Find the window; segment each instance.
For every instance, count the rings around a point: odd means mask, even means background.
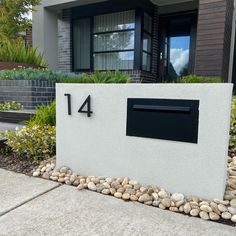
[[[151,67],[152,51],[152,19],[148,14],[144,13],[143,24],[143,36],[142,61],[142,69],[146,71],[151,71]]]
[[[91,28],[91,22],[90,18],[86,18],[88,19],[83,19],[75,21],[74,24],[74,30],[73,28],[74,36],[74,68],[77,70],[90,70],[91,66],[91,59],[90,61],[91,55],[91,32],[90,34]]]
[[[152,17],[140,10],[129,10],[129,11],[93,16],[86,18],[75,20],[73,26],[73,35],[74,71],[109,70],[131,70],[135,69],[140,70],[151,71],[152,53],[152,27],[153,29]],[[138,19],[136,25],[136,19]]]
[[[152,17],[151,17],[146,13],[144,13],[144,30],[149,33],[152,34]]]
[[[100,70],[115,70],[117,69],[122,70],[126,70],[133,69],[134,65],[134,51],[135,29],[135,11],[128,11],[116,13],[97,16],[94,17],[94,34],[93,38],[94,46],[94,68]]]

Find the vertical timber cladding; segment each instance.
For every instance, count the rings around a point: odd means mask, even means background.
[[[196,51],[195,68],[195,74],[199,75],[208,76],[221,76],[226,82],[228,79],[228,70],[230,55],[231,36],[232,26],[232,19],[234,6],[233,3],[234,0],[199,0],[199,11],[198,20],[197,41]]]
[[[111,177],[122,177],[127,176],[138,181],[143,184],[153,184],[161,187],[171,192],[181,192],[187,195],[197,195],[206,199],[223,198],[225,190],[227,171],[227,161],[232,91],[232,84],[220,84],[95,84],[57,84],[57,166],[70,166],[74,171],[87,175]],[[138,118],[138,126],[144,127],[143,132],[151,131],[152,125],[156,137],[141,137],[140,133],[135,136],[127,136],[126,130],[127,124],[127,100],[132,98],[131,109],[135,108],[131,122]],[[163,122],[165,118],[168,124],[160,130],[159,121]],[[175,136],[175,130],[180,135],[182,140]],[[155,114],[157,109],[162,119],[158,121],[160,117]],[[158,137],[158,135],[166,135],[170,137]],[[135,132],[140,131],[136,125]],[[196,134],[191,137],[191,131]],[[150,110],[143,112],[143,108]],[[172,138],[179,141],[169,140]]]

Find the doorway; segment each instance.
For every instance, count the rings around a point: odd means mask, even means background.
[[[197,12],[189,12],[180,14],[160,16],[159,35],[160,42],[159,47],[160,58],[159,61],[159,76],[161,80],[169,82],[173,81],[182,76],[190,74],[194,72],[195,53],[196,43],[197,19]]]

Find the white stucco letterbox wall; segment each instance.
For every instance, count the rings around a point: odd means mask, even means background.
[[[153,184],[172,192],[181,192],[187,195],[197,195],[206,199],[223,198],[226,182],[227,153],[228,149],[232,86],[231,84],[108,84],[57,84],[57,166],[69,166],[72,170],[85,175],[112,177],[123,177],[127,176],[144,184]],[[198,144],[157,139],[126,136],[127,98],[178,99],[200,100],[199,113]],[[87,117],[87,114],[77,113],[80,107],[89,95],[91,96],[91,109],[93,113],[91,117]],[[71,94],[71,115],[68,115],[68,101],[65,94]]]

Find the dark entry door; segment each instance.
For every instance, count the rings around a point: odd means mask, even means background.
[[[168,15],[160,16],[159,35],[160,42],[159,45],[159,52],[160,56],[159,65],[160,65],[159,72],[159,76],[162,81],[171,81],[175,80],[179,77],[189,74],[193,73],[194,69],[194,63],[196,43],[197,17],[197,12],[189,12],[176,15]]]

